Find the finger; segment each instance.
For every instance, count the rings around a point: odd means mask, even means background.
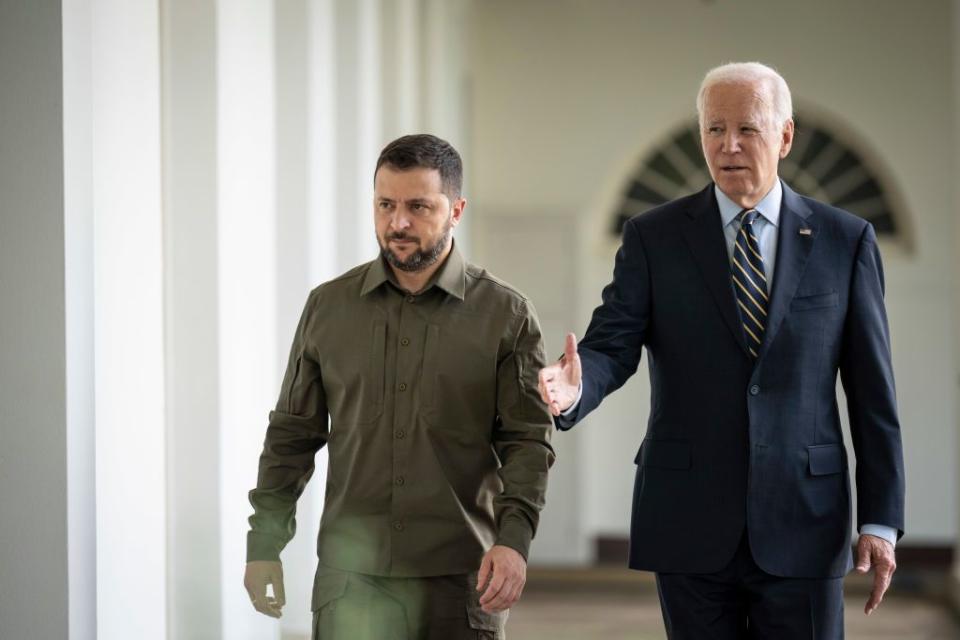
[[[547,384],[555,378],[556,374],[556,365],[550,365],[539,370],[538,379],[541,387],[545,388]]]
[[[879,606],[890,584],[891,580],[892,572],[887,570],[880,570],[878,569],[875,574],[874,582],[870,597],[865,608],[865,613],[869,615]]]
[[[571,333],[566,334],[564,355],[566,362],[572,362],[577,356],[577,344],[575,334]]]
[[[865,606],[864,611],[866,615],[870,615],[876,608],[879,604],[883,596],[879,593],[879,588],[875,585],[871,591],[870,596]]]
[[[538,391],[540,395],[541,399],[544,403],[549,403],[549,399],[547,395],[546,390],[545,384],[543,378],[543,372],[541,371],[538,381]]]
[[[283,607],[285,604],[285,592],[282,572],[275,580],[273,584],[276,602],[278,607]]]
[[[480,600],[480,605],[488,604],[499,596],[500,593],[504,586],[505,580],[504,571],[495,571],[490,583],[487,588],[482,594]]]
[[[492,562],[488,555],[484,555],[478,573],[478,577],[476,589],[478,592],[482,591],[488,580]]]
[[[515,589],[515,584],[512,580],[507,580],[503,587],[494,599],[486,605],[490,612],[499,612],[510,608],[514,601],[513,596]]]
[[[542,401],[548,404],[555,400],[554,393],[552,389],[554,383],[556,379],[556,372],[552,370],[556,367],[547,367],[549,368],[542,369],[539,375],[538,386]]]
[[[860,573],[865,574],[871,569],[871,561],[869,547],[869,542],[863,541],[862,538],[857,547],[857,559],[856,570]]]
[[[251,602],[256,610],[260,611],[262,605],[261,598],[266,596],[266,589],[264,584],[259,584],[251,580],[248,585],[245,580],[245,586]]]
[[[266,594],[262,597],[258,596],[253,601],[254,606],[257,611],[271,617],[279,618],[279,613],[273,610],[267,600]]]
[[[267,611],[267,615],[269,615],[272,617],[280,617],[281,613],[281,606],[278,602],[276,598],[268,596],[265,603]]]
[[[518,583],[513,585],[513,587],[506,599],[505,608],[508,609],[512,608],[517,602],[520,598],[523,586],[522,584]]]

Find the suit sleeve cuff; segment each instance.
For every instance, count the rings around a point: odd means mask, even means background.
[[[862,535],[866,534],[878,537],[887,541],[895,548],[897,540],[897,531],[895,528],[884,525],[872,524],[865,524],[860,527],[860,534]]]

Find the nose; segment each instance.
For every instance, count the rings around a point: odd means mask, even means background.
[[[737,153],[740,149],[740,145],[738,132],[734,129],[730,129],[725,132],[723,136],[721,150],[726,153]]]
[[[403,208],[404,207],[397,207],[391,216],[390,227],[395,230],[403,230],[410,227],[410,221]]]

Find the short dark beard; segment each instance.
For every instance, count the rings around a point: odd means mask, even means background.
[[[447,247],[450,241],[452,233],[452,224],[448,223],[442,236],[433,245],[426,248],[419,248],[403,260],[389,249],[389,240],[399,240],[409,238],[404,232],[389,234],[385,237],[384,242],[381,246],[381,254],[391,266],[405,272],[419,272],[435,264]]]

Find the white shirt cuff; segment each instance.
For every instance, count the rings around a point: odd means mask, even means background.
[[[866,534],[875,536],[883,539],[889,542],[895,549],[897,541],[897,531],[895,528],[884,525],[872,524],[863,524],[860,529],[860,535]]]

